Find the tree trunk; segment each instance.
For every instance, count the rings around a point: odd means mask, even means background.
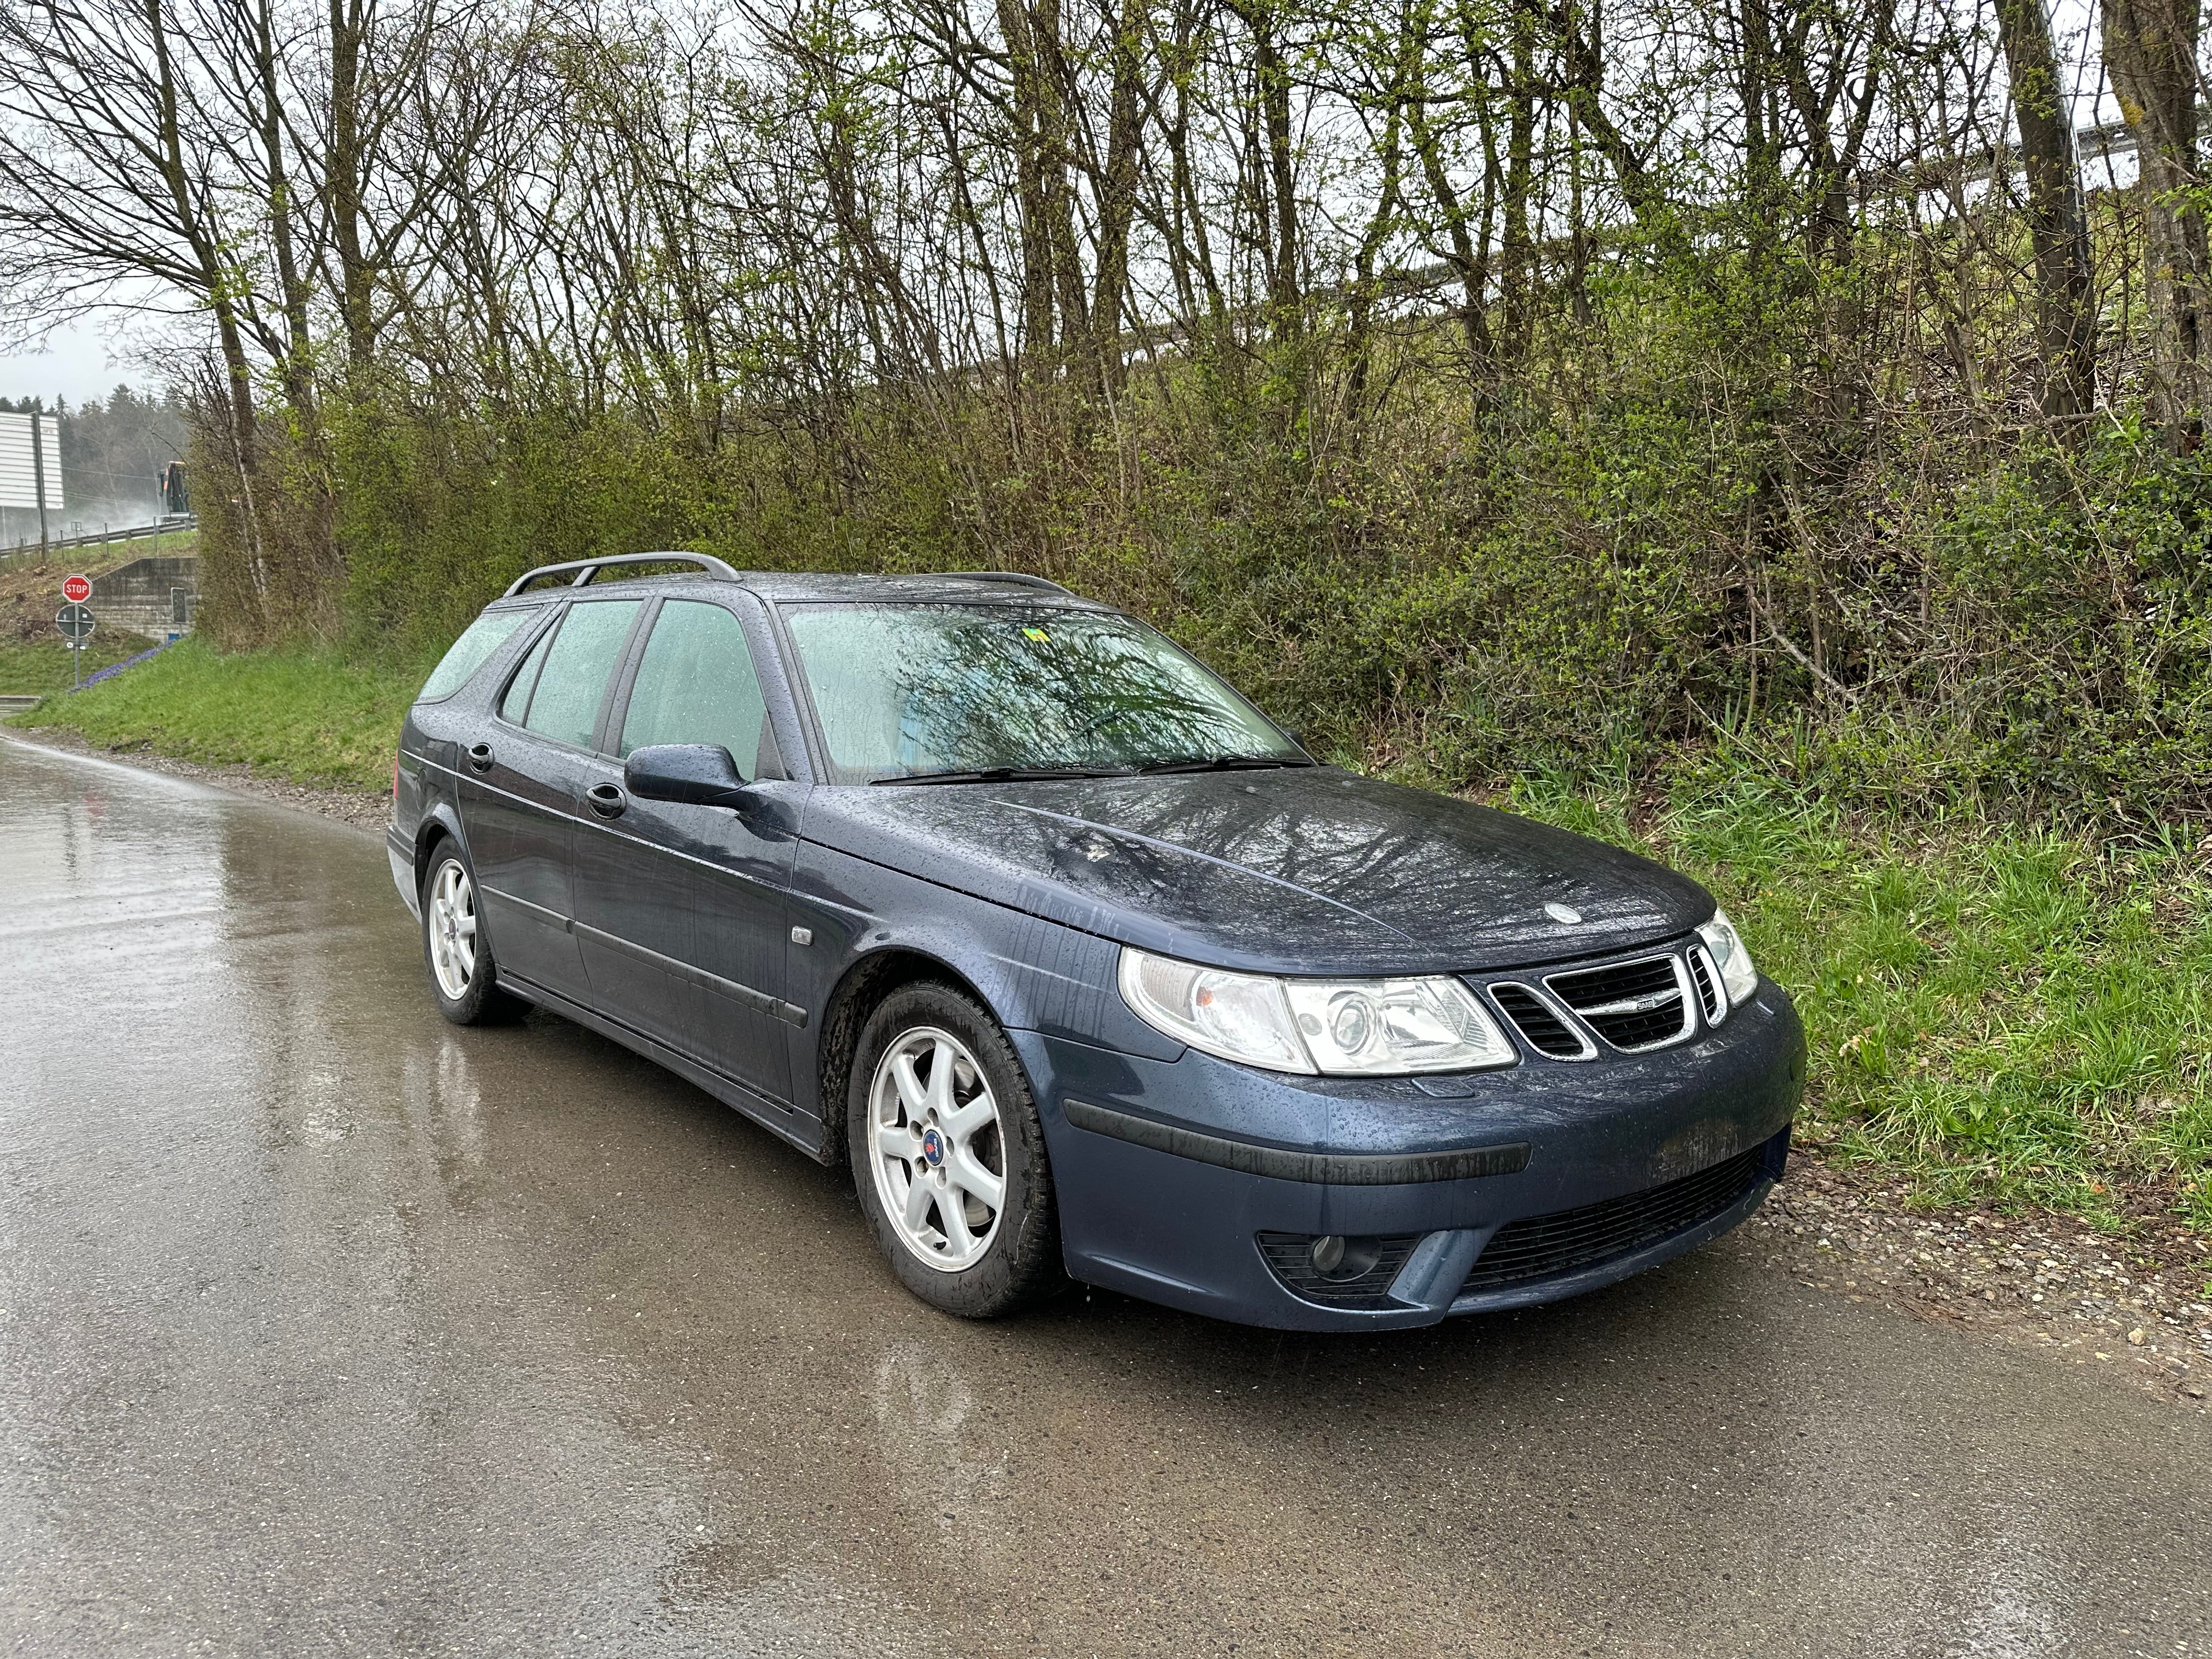
[[[2096,310],[2089,238],[2069,113],[2064,102],[2045,0],[1998,0],[1996,13],[2020,133],[2025,167],[2028,216],[2035,265],[2038,343],[2041,361],[2040,409],[2045,422],[2062,428],[2075,426],[2095,404]]]
[[[1111,79],[1107,155],[1098,195],[1098,245],[1091,313],[1097,356],[1106,391],[1117,392],[1122,382],[1124,358],[1121,341],[1130,230],[1135,208],[1143,127],[1144,40],[1148,31],[1147,0],[1122,0],[1110,55]]]
[[[1510,108],[1504,200],[1501,284],[1503,350],[1509,362],[1518,363],[1529,349],[1535,280],[1534,253],[1528,209],[1533,169],[1534,122],[1534,52],[1536,21],[1530,0],[1515,0],[1511,22]]]
[[[2102,0],[2101,18],[2105,58],[2124,116],[2137,136],[2141,191],[2145,205],[2147,295],[2153,320],[2151,413],[2176,450],[2192,449],[2201,441],[2207,389],[2204,356],[2208,273],[2206,228],[2203,212],[2187,194],[2198,182],[2196,60],[2201,20],[2194,0]]]
[[[326,170],[327,210],[340,272],[339,305],[347,343],[349,369],[356,376],[367,370],[374,350],[372,274],[363,244],[365,149],[362,131],[362,58],[369,24],[356,0],[330,0],[330,134]]]

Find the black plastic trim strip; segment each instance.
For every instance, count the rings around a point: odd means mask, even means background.
[[[1066,1097],[1062,1103],[1069,1121],[1077,1127],[1206,1164],[1272,1178],[1313,1183],[1357,1185],[1408,1184],[1508,1175],[1522,1171],[1529,1162],[1530,1145],[1525,1142],[1400,1154],[1330,1154],[1305,1152],[1237,1140],[1175,1126]]]
[[[842,1153],[842,1133],[824,1137],[817,1123],[791,1103],[776,1100],[720,1069],[637,1031],[621,1022],[526,979],[501,971],[498,981],[501,987],[637,1052],[700,1087],[820,1163],[830,1164]]]

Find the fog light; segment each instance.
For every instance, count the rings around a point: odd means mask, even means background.
[[[1389,1287],[1421,1239],[1417,1231],[1382,1235],[1334,1232],[1262,1232],[1256,1237],[1261,1254],[1291,1293],[1326,1307],[1403,1307],[1389,1298]]]
[[[1326,1306],[1381,1310],[1406,1305],[1392,1301],[1388,1291],[1422,1235],[1358,1236],[1261,1232],[1255,1236],[1261,1253],[1277,1278],[1296,1295]]]
[[[1382,1241],[1371,1237],[1348,1237],[1331,1235],[1316,1239],[1309,1255],[1313,1267],[1322,1278],[1334,1282],[1358,1279],[1374,1269],[1382,1254]]]

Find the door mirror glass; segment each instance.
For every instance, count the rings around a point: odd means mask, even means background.
[[[747,784],[726,747],[718,744],[678,744],[641,747],[632,750],[624,765],[624,787],[631,795],[645,799],[733,807],[743,805]]]

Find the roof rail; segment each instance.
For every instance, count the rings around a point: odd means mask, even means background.
[[[942,574],[946,578],[1008,582],[1073,595],[1072,590],[1042,577],[1025,573],[1006,571],[959,571]]]
[[[720,558],[682,551],[655,551],[562,562],[535,568],[514,580],[501,597],[514,597],[531,583],[541,578],[576,572],[571,586],[581,587],[590,582],[600,569],[610,567],[678,562],[699,564],[709,576],[720,580],[738,580],[738,573]]]

